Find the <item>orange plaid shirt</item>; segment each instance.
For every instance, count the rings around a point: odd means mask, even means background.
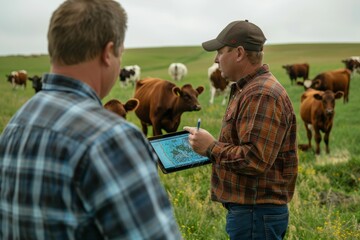
[[[269,71],[268,65],[264,65],[255,72],[241,79],[232,85],[230,98],[222,124],[219,140],[210,146],[208,150],[208,155],[212,161],[212,173],[211,188],[212,200],[224,203],[228,202],[242,204],[287,204],[293,197],[298,168],[298,162],[296,136],[296,117],[290,100],[285,89]]]

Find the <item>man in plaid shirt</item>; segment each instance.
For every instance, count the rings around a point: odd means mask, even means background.
[[[182,239],[167,195],[160,181],[157,170],[157,159],[144,135],[133,125],[102,107],[101,99],[109,93],[119,75],[127,17],[125,12],[119,3],[111,0],[66,0],[52,15],[48,31],[49,50],[52,66],[51,72],[43,76],[43,89],[22,106],[10,121],[0,137],[0,239],[8,240],[15,239],[79,239],[84,240],[99,239]]]
[[[226,26],[215,39],[203,43],[203,48],[208,51],[218,51],[214,61],[219,64],[222,76],[232,81],[230,99],[223,120],[219,139],[215,140],[213,136],[205,130],[188,127],[183,128],[190,132],[189,141],[196,152],[210,158],[212,162],[211,194],[214,201],[221,202],[228,211],[226,229],[231,239],[280,239],[284,238],[288,224],[289,213],[287,204],[293,197],[297,173],[298,162],[296,138],[296,117],[290,100],[285,89],[270,72],[268,65],[262,64],[263,48],[266,39],[261,29],[256,25],[245,20],[232,22]]]

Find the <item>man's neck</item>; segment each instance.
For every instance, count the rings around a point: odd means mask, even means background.
[[[261,67],[262,65],[261,63],[253,65],[249,63],[251,62],[246,62],[248,63],[244,65],[241,69],[243,71],[239,71],[237,75],[236,74],[236,79],[234,79],[234,81],[238,81],[238,80],[243,78],[249,75],[250,74],[254,73],[257,69]]]
[[[51,73],[63,75],[78,80],[87,84],[88,85],[99,95],[100,95],[101,88],[100,90],[101,82],[100,84],[101,77],[101,73],[100,71],[98,59],[93,59],[95,60],[88,61],[86,62],[73,65],[69,65],[53,64],[51,68]]]

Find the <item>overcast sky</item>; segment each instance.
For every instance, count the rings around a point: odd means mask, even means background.
[[[200,46],[202,42],[214,38],[230,21],[247,19],[261,27],[268,40],[266,44],[293,43],[344,42],[360,43],[360,16],[359,12],[360,6],[360,0],[231,0],[120,0],[129,17],[125,46],[127,48],[167,46]],[[47,41],[46,37],[49,20],[52,13],[63,1],[59,0],[0,0],[0,55],[21,54],[34,54],[47,53]]]

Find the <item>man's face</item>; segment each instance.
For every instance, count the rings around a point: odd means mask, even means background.
[[[236,56],[237,49],[226,46],[222,48],[218,50],[217,49],[217,54],[215,60],[215,62],[219,64],[219,68],[221,71],[222,77],[227,78],[234,81],[237,81],[232,79],[233,75],[233,67],[236,61]]]

